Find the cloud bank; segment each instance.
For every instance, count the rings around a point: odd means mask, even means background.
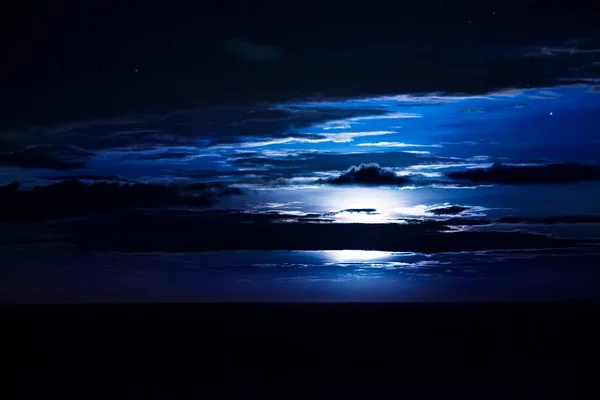
[[[138,212],[102,217],[102,223],[91,223],[87,221],[62,221],[57,226],[57,230],[70,237],[73,244],[96,250],[131,251],[207,251],[230,250],[321,250],[344,249],[417,252],[424,253],[488,250],[498,249],[556,248],[572,246],[576,241],[522,232],[499,232],[491,231],[475,232],[465,231],[448,234],[439,231],[445,228],[443,223],[433,221],[417,221],[407,224],[363,224],[329,223],[322,221],[317,217],[305,216],[317,220],[304,223],[273,223],[275,219],[286,217],[280,215],[236,213],[217,211],[191,214],[174,211],[151,214]]]
[[[85,164],[81,159],[95,155],[93,153],[68,145],[32,145],[16,151],[11,151],[0,153],[0,166],[5,166],[18,167],[28,169],[45,168],[59,170],[72,170],[85,168]]]
[[[44,186],[37,186],[30,190],[21,190],[20,185],[16,182],[0,187],[0,199],[2,203],[0,210],[0,221],[39,221],[46,220],[133,208],[157,208],[178,206],[189,207],[207,207],[216,201],[218,197],[239,194],[241,190],[220,184],[203,184],[186,186],[141,184],[127,184],[100,182],[89,185],[76,180],[71,180]]]
[[[551,164],[540,166],[519,166],[507,165],[500,163],[495,163],[489,168],[479,168],[462,171],[454,171],[447,174],[449,178],[457,180],[467,180],[474,183],[522,184],[556,184],[573,182],[590,181],[600,180],[600,166],[573,163]]]

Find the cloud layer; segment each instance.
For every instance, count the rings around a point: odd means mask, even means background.
[[[145,213],[122,213],[102,218],[102,225],[97,218],[87,221],[65,221],[57,224],[58,231],[66,235],[76,232],[72,237],[71,242],[89,249],[123,251],[207,251],[230,250],[326,250],[343,249],[420,252],[427,253],[502,249],[557,248],[572,246],[576,241],[522,232],[496,232],[492,231],[443,233],[444,223],[432,221],[418,221],[406,224],[364,224],[324,223],[317,217],[306,216],[302,218],[315,218],[316,222],[294,223],[271,223],[277,219],[281,221],[286,215],[236,213],[220,211],[191,214],[174,211],[153,214]]]
[[[210,205],[220,196],[240,194],[239,189],[229,187],[219,184],[203,184],[180,187],[174,185],[124,184],[100,182],[88,185],[76,180],[70,180],[54,184],[35,187],[31,190],[20,190],[20,186],[17,182],[0,187],[0,199],[2,203],[0,210],[0,221],[36,221],[83,215],[132,208],[155,208],[179,206],[196,207],[205,207]]]
[[[600,167],[594,165],[590,165],[574,163],[552,164],[540,166],[519,166],[505,165],[501,163],[495,163],[491,168],[478,168],[461,171],[454,171],[447,174],[450,178],[458,180],[467,180],[474,183],[524,184],[534,184],[539,183],[554,184],[575,182],[600,180]]]
[[[19,150],[0,153],[0,166],[5,166],[18,167],[28,169],[45,168],[59,170],[72,170],[85,168],[85,164],[82,160],[87,157],[93,156],[93,153],[67,145],[62,146],[60,145],[38,145],[34,146],[28,146]]]

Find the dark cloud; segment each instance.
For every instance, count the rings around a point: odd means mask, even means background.
[[[77,175],[62,176],[52,177],[45,177],[44,179],[57,181],[74,180],[79,180],[100,181],[114,181],[129,182],[133,182],[126,178],[116,175],[111,175],[105,176],[93,174],[79,174]]]
[[[476,108],[475,107],[471,108],[461,109],[461,112],[476,113],[482,113],[484,112],[483,108]]]
[[[30,190],[20,190],[20,185],[16,182],[0,188],[0,199],[2,203],[0,210],[0,221],[34,221],[47,220],[132,208],[155,208],[179,206],[194,207],[205,207],[210,205],[220,196],[239,194],[239,190],[222,185],[214,185],[192,186],[188,188],[171,185],[127,184],[100,182],[88,185],[76,180],[71,180],[44,186],[37,186]]]
[[[600,167],[594,165],[590,165],[574,163],[552,164],[540,166],[519,166],[505,165],[501,163],[495,163],[492,167],[488,168],[468,169],[470,170],[449,172],[447,176],[453,179],[460,180],[467,180],[474,183],[524,184],[528,184],[543,183],[548,184],[600,180]]]
[[[152,161],[155,160],[182,159],[198,155],[198,153],[184,152],[162,152],[158,153],[132,153],[124,155],[123,159]]]
[[[330,223],[335,221],[334,219],[324,218],[319,218],[303,217],[299,217],[301,218],[297,218],[298,223],[299,222],[314,223]]]
[[[60,146],[74,145],[88,149],[126,149],[130,151],[144,151],[163,148],[167,146],[179,147],[184,146],[206,147],[222,144],[233,144],[243,142],[249,138],[272,139],[294,138],[311,139],[322,139],[326,137],[318,134],[300,134],[296,130],[333,121],[364,116],[382,115],[388,113],[389,109],[365,108],[348,109],[332,107],[321,107],[308,109],[289,107],[285,109],[264,108],[260,107],[203,108],[172,112],[167,114],[143,115],[127,118],[120,117],[113,120],[72,123],[50,127],[36,127],[17,134],[5,135],[4,141],[0,142],[0,150],[7,149],[14,151],[20,150],[29,145],[44,143]]]
[[[439,232],[445,227],[437,222],[417,222],[409,224],[360,224],[328,223],[319,216],[308,215],[301,217],[312,221],[304,223],[272,223],[277,220],[281,221],[285,216],[274,214],[252,214],[239,212],[211,211],[196,213],[187,213],[173,211],[153,213],[119,213],[111,216],[95,217],[82,220],[63,221],[55,225],[57,232],[68,236],[71,243],[95,250],[136,251],[175,251],[260,250],[329,250],[346,249],[419,252],[426,253],[487,250],[499,249],[558,248],[574,245],[575,241],[522,232],[454,232],[450,234]],[[300,217],[291,215],[295,219]]]
[[[447,229],[451,228],[455,226],[473,226],[488,225],[492,223],[491,219],[481,218],[477,218],[455,217],[450,218],[443,221],[437,221],[437,223],[443,227],[439,229]]]
[[[293,120],[302,116],[301,112],[294,112],[293,110],[286,108],[273,108],[269,109],[250,111],[239,118],[232,124],[243,124],[261,122],[286,121]]]
[[[192,170],[174,169],[173,172],[181,176],[189,178],[205,180],[211,180],[219,178],[232,177],[240,178],[247,177],[263,177],[268,178],[278,174],[258,169],[252,170]]]
[[[461,231],[447,232],[457,226],[475,226],[497,223],[521,223],[526,224],[549,223],[599,223],[598,216],[564,216],[545,218],[517,217],[505,217],[494,220],[483,218],[452,217],[444,220],[402,219],[403,224],[350,224],[337,222],[332,216],[343,212],[374,213],[375,209],[350,209],[332,213],[289,214],[283,211],[250,212],[246,210],[209,210],[193,212],[173,209],[151,210],[113,210],[112,212],[95,215],[86,210],[87,218],[56,220],[52,225],[53,232],[71,244],[94,250],[107,251],[167,251],[266,250],[327,250],[346,249],[419,252],[427,253],[471,251],[501,249],[553,249],[568,248],[583,242],[520,231],[503,232],[493,231]],[[0,195],[6,196],[6,192],[18,192],[18,185],[0,188]],[[212,189],[212,185],[197,187],[201,190]]]
[[[575,215],[571,216],[561,216],[539,217],[519,217],[513,216],[503,217],[496,220],[497,223],[516,224],[570,224],[593,223],[595,224],[600,223],[600,215]]]
[[[281,186],[288,186],[292,184],[291,180],[287,178],[279,177],[275,174],[271,175],[259,176],[247,175],[243,177],[238,181],[246,183],[255,184],[266,186],[274,187]]]
[[[589,88],[589,92],[594,93],[600,93],[600,86],[592,86]]]
[[[525,55],[529,57],[547,57],[570,56],[587,56],[600,54],[600,49],[597,42],[588,40],[587,43],[577,43],[580,41],[570,41],[570,43],[565,43],[565,46],[545,46],[532,48],[525,52]]]
[[[551,161],[547,159],[524,159],[520,160],[516,160],[515,163],[518,164],[543,164],[550,163]]]
[[[398,176],[392,169],[380,167],[378,164],[372,163],[374,164],[361,164],[358,166],[352,166],[337,177],[324,180],[325,183],[340,185],[352,185],[356,184],[367,185],[397,185],[409,183],[411,181],[404,177]]]
[[[68,170],[81,169],[85,167],[84,162],[80,160],[95,154],[70,146],[38,145],[40,146],[30,146],[18,151],[0,153],[0,165],[18,167],[28,169],[45,168],[59,170]]]
[[[470,207],[458,206],[451,206],[447,207],[442,207],[429,210],[429,212],[430,212],[436,215],[452,215],[459,214],[465,211],[470,209]]]
[[[223,183],[214,182],[207,183],[203,182],[187,185],[182,188],[184,192],[194,192],[204,194],[210,194],[215,196],[238,195],[242,195],[242,190],[237,187],[232,187]]]
[[[184,108],[190,105],[244,105],[302,99],[321,93],[325,98],[356,97],[383,94],[438,92],[459,93],[482,93],[510,87],[547,87],[577,73],[572,69],[598,56],[590,51],[592,44],[568,44],[565,39],[597,36],[597,11],[590,6],[584,11],[570,11],[544,3],[544,10],[529,18],[514,10],[491,14],[492,6],[486,6],[468,25],[464,11],[473,7],[467,4],[448,7],[442,4],[411,5],[400,13],[391,12],[387,6],[366,11],[362,5],[338,4],[319,7],[319,13],[311,12],[318,6],[276,3],[247,7],[232,13],[229,7],[216,7],[209,12],[199,3],[170,8],[158,3],[115,16],[114,10],[95,5],[83,10],[67,1],[40,14],[32,26],[30,16],[26,11],[18,19],[6,12],[8,30],[4,36],[16,42],[6,47],[3,67],[7,70],[1,81],[5,98],[12,99],[1,111],[0,121],[51,123],[63,120],[85,120],[103,118],[135,111],[152,113]],[[577,54],[551,57],[526,56],[527,50],[544,48],[575,48]],[[26,55],[17,41],[33,26],[44,34],[31,36]],[[96,66],[109,59],[119,60],[103,68],[81,68],[81,65]],[[539,4],[529,0],[520,6],[522,10],[539,8]],[[63,57],[78,53],[78,62],[65,63]],[[136,38],[126,42],[114,30]],[[27,72],[30,65],[36,65],[36,75]],[[156,25],[164,26],[164,32],[156,33]],[[60,32],[52,29],[57,26],[64,27]],[[426,21],[428,29],[421,29]],[[155,32],[154,36],[141,32]]]
[[[515,108],[525,108],[529,106],[529,103],[525,102],[520,102],[522,103],[517,103],[515,106]]]

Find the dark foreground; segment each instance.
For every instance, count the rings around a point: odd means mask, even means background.
[[[376,398],[444,398],[468,394],[486,398],[577,397],[575,384],[583,381],[597,348],[597,306],[588,304],[570,305],[437,305],[353,304],[236,304],[127,306],[20,306],[2,310],[5,361],[10,367],[6,382],[13,383],[12,376],[25,377],[31,384],[23,389],[31,392],[43,387],[46,394],[83,398],[159,398],[257,396],[271,393],[279,397],[322,396],[332,387],[336,396],[351,394]]]

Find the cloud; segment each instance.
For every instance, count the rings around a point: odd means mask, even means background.
[[[600,93],[600,86],[590,86],[588,90],[588,92],[595,93]]]
[[[408,147],[442,147],[442,145],[438,144],[426,145],[428,144],[411,144],[399,142],[378,142],[376,143],[361,143],[356,145],[356,146],[367,147],[397,147],[401,148]]]
[[[322,103],[302,103],[262,107],[252,107],[244,109],[244,113],[229,123],[229,127],[239,127],[245,130],[256,128],[262,128],[261,124],[284,127],[302,127],[313,125],[326,130],[333,128],[350,128],[355,122],[382,119],[420,118],[421,114],[392,112],[386,107],[374,107],[367,103],[360,107],[345,107],[344,102]]]
[[[184,159],[192,157],[199,156],[199,153],[185,152],[154,152],[150,153],[130,153],[123,156],[123,159],[140,160],[145,160],[150,161],[155,160],[178,159]]]
[[[368,185],[397,185],[409,183],[411,181],[407,178],[396,175],[396,173],[390,169],[380,167],[379,164],[374,163],[372,164],[361,164],[358,166],[352,166],[337,177],[326,179],[324,182],[337,185],[351,185],[355,184]]]
[[[180,176],[192,179],[196,179],[209,180],[213,181],[219,179],[236,178],[236,180],[242,179],[249,176],[255,177],[260,177],[273,174],[272,172],[261,169],[221,170],[196,170],[174,169],[173,172]]]
[[[463,171],[454,171],[447,174],[451,179],[462,180],[467,180],[476,183],[522,184],[529,184],[542,183],[549,184],[600,180],[600,166],[581,164],[575,163],[549,164],[541,166],[521,166],[505,165],[501,163],[495,163],[489,168],[476,168]]]
[[[333,141],[323,135],[317,134],[291,134],[286,137],[276,138],[265,140],[257,137],[251,138],[246,138],[246,141],[234,141],[233,143],[217,144],[209,147],[210,150],[234,149],[236,151],[254,151],[248,149],[275,145],[286,144],[309,143],[320,143]]]
[[[484,112],[483,108],[467,108],[465,109],[461,109],[461,112],[474,113],[482,113]]]
[[[578,55],[589,55],[600,54],[600,49],[594,48],[588,48],[566,47],[552,47],[546,46],[544,47],[538,47],[526,50],[524,54],[527,57],[555,57],[563,55],[567,55],[571,56]]]
[[[534,94],[532,94],[528,95],[529,98],[534,99],[556,99],[560,97],[561,96],[560,94],[553,91],[547,90],[542,90]]]
[[[133,208],[157,208],[177,206],[198,207],[205,207],[211,205],[218,197],[239,194],[239,189],[229,187],[225,185],[204,184],[197,186],[182,187],[173,185],[127,184],[100,182],[88,185],[77,180],[70,180],[44,186],[37,186],[30,190],[22,190],[17,182],[0,187],[0,197],[2,204],[0,211],[0,220],[7,221],[35,221],[46,220]]]
[[[318,94],[325,99],[353,98],[437,92],[455,95],[461,93],[480,95],[502,89],[528,86],[533,88],[553,86],[561,79],[573,76],[573,69],[589,62],[599,53],[590,45],[555,43],[557,21],[548,24],[534,35],[510,35],[502,37],[493,34],[494,24],[483,28],[482,41],[465,47],[463,30],[436,26],[437,33],[407,39],[417,28],[414,21],[387,21],[378,29],[359,27],[353,18],[333,24],[324,16],[307,16],[313,20],[304,26],[322,26],[327,32],[316,29],[299,29],[294,23],[277,26],[277,40],[285,50],[245,38],[232,38],[211,46],[202,46],[204,35],[190,35],[200,47],[171,52],[160,60],[152,76],[140,74],[133,79],[125,79],[112,69],[82,72],[73,79],[64,80],[58,76],[48,82],[46,90],[31,98],[23,88],[23,82],[35,87],[42,87],[51,75],[43,73],[27,77],[30,81],[7,80],[4,89],[12,104],[3,110],[14,124],[39,121],[45,125],[75,120],[107,118],[132,112],[159,113],[195,104],[203,107],[283,103],[313,98]],[[152,58],[159,49],[154,46],[133,46],[119,50],[127,65]],[[127,44],[116,42],[105,48],[91,47],[82,52],[82,62],[94,63],[89,57],[104,59],[110,57],[110,50]],[[211,36],[226,38],[235,22],[229,20],[209,27]],[[555,57],[525,57],[521,49],[534,50],[533,54],[551,54],[574,48],[575,56]],[[388,35],[381,35],[387,24],[405,27]],[[593,35],[596,28],[576,29],[577,36]],[[156,46],[181,46],[184,40],[178,40],[177,44],[167,41]],[[52,63],[41,63],[38,67],[49,73]],[[269,13],[265,13],[254,22],[259,27]],[[561,24],[561,35],[572,35],[573,31],[562,31],[566,24]],[[18,52],[4,58],[15,61]],[[498,50],[509,49],[511,54],[503,54]],[[555,51],[536,50],[545,46]],[[236,62],[231,55],[247,62]],[[360,32],[358,41],[352,31]],[[55,40],[47,45],[60,46]],[[121,95],[113,96],[117,87]],[[434,64],[444,68],[432,68]]]
[[[520,102],[522,103],[517,103],[515,106],[515,108],[525,108],[529,106],[529,103],[525,102]]]
[[[62,134],[90,128],[118,128],[127,129],[126,131],[118,133],[130,133],[134,132],[147,133],[152,133],[157,131],[151,130],[130,129],[139,124],[145,122],[148,116],[138,115],[125,115],[109,119],[97,119],[76,121],[72,121],[62,124],[58,124],[53,127],[47,129],[48,133],[53,134],[58,133]]]
[[[458,206],[451,206],[447,207],[442,207],[429,210],[429,212],[430,212],[436,215],[452,215],[459,214],[465,211],[470,209],[470,207]]]
[[[485,155],[475,155],[477,156],[473,156],[466,159],[466,161],[475,162],[484,162],[489,160],[490,158],[489,156]]]
[[[45,168],[59,170],[68,170],[81,169],[86,166],[81,159],[95,154],[70,146],[62,146],[40,145],[38,146],[30,146],[18,151],[0,153],[0,165],[18,167],[28,169]]]
[[[362,137],[379,136],[393,134],[397,132],[393,131],[388,131],[382,130],[384,131],[368,131],[350,132],[346,132],[334,134],[323,134],[324,137],[329,141],[336,143],[345,143],[352,142],[355,138]]]
[[[260,147],[283,144],[310,143],[322,143],[326,142],[341,143],[347,143],[351,142],[356,138],[360,137],[379,136],[397,133],[394,131],[364,131],[362,132],[346,132],[329,134],[329,133],[320,134],[308,133],[279,139],[275,139],[264,141],[250,141],[243,143],[232,145],[217,145],[216,148],[249,148]]]
[[[215,182],[200,182],[183,186],[181,190],[184,192],[190,192],[199,193],[203,195],[211,195],[217,197],[221,196],[236,195],[242,195],[242,190],[238,187],[233,187],[223,183]]]
[[[303,116],[303,113],[299,112],[299,111],[286,108],[268,108],[270,109],[258,110],[252,110],[242,116],[232,123],[232,125],[240,125],[261,122],[286,121],[294,120]]]
[[[460,142],[442,142],[439,144],[440,146],[447,145],[469,145],[471,146],[480,144],[482,144],[477,142],[471,141],[462,141]]]
[[[496,220],[497,223],[514,224],[570,224],[591,223],[596,224],[600,223],[600,215],[575,215],[571,216],[562,216],[540,217],[519,217],[515,216],[503,217]]]
[[[105,176],[93,174],[79,174],[77,175],[64,176],[50,177],[46,177],[45,179],[57,181],[74,180],[79,180],[100,181],[114,181],[129,182],[133,182],[126,178],[115,175],[111,175]]]
[[[556,248],[573,245],[574,241],[553,238],[549,236],[522,232],[476,232],[470,231],[447,233],[439,232],[448,228],[445,224],[450,221],[416,221],[404,224],[375,224],[329,223],[318,215],[298,215],[282,213],[255,213],[209,210],[199,213],[170,211],[167,215],[163,212],[151,213],[131,212],[126,214],[104,215],[84,220],[60,221],[55,225],[56,231],[66,237],[70,244],[82,246],[87,249],[105,251],[157,252],[240,250],[371,250],[429,253],[490,250],[497,249],[529,249]],[[309,219],[298,223],[280,223],[290,219],[296,222],[300,218]],[[462,224],[459,218],[454,220],[455,224]]]
[[[269,166],[269,172],[277,172],[287,175],[296,174],[300,172],[305,173],[313,171],[338,171],[347,169],[349,165],[358,165],[363,164],[376,163],[383,167],[407,167],[425,162],[443,161],[445,159],[434,157],[425,157],[404,152],[399,151],[397,152],[360,152],[352,153],[310,152],[299,152],[275,157],[271,157],[262,155],[254,155],[239,157],[234,154],[232,164],[237,167],[244,167],[253,168]]]
[[[250,179],[246,179],[246,182],[250,183],[259,184],[263,186],[271,187],[288,186],[294,181],[290,178],[286,178],[280,177],[276,178],[260,177],[255,177]],[[310,179],[311,182],[317,179]]]
[[[540,159],[522,159],[516,160],[514,164],[534,164],[541,165],[550,163],[550,160],[546,159]]]
[[[396,112],[391,112],[373,113],[370,115],[358,116],[337,120],[333,120],[316,126],[324,130],[339,129],[349,129],[356,125],[361,125],[365,121],[406,119],[413,119],[424,118],[421,114],[416,113]],[[297,104],[298,107],[305,107],[316,108],[323,107],[325,103],[307,103],[305,104]],[[361,100],[366,103],[372,101],[376,101],[379,99]],[[341,105],[343,105],[343,101]]]
[[[224,42],[224,48],[229,53],[252,63],[271,63],[279,60],[283,54],[282,50],[275,47],[256,43],[245,39],[236,38],[234,39],[230,39]]]
[[[130,152],[146,151],[172,147],[193,146],[197,148],[202,147],[221,146],[264,141],[266,143],[279,141],[286,143],[295,138],[300,142],[321,139],[325,141],[351,141],[353,137],[350,132],[341,136],[300,133],[299,130],[331,121],[359,117],[375,117],[389,113],[388,109],[369,106],[351,109],[340,107],[326,106],[311,108],[289,106],[284,108],[255,106],[256,107],[205,108],[181,110],[163,114],[138,115],[134,118],[117,117],[112,120],[100,120],[76,122],[48,127],[37,127],[5,136],[0,145],[0,151],[19,151],[28,146],[43,143],[58,146],[77,146],[85,149],[100,150],[124,150]]]
[[[351,121],[353,122],[370,120],[387,119],[409,119],[420,118],[424,117],[420,114],[416,113],[394,112],[396,113],[387,113],[379,115],[372,115],[355,117],[347,119],[347,121]]]

